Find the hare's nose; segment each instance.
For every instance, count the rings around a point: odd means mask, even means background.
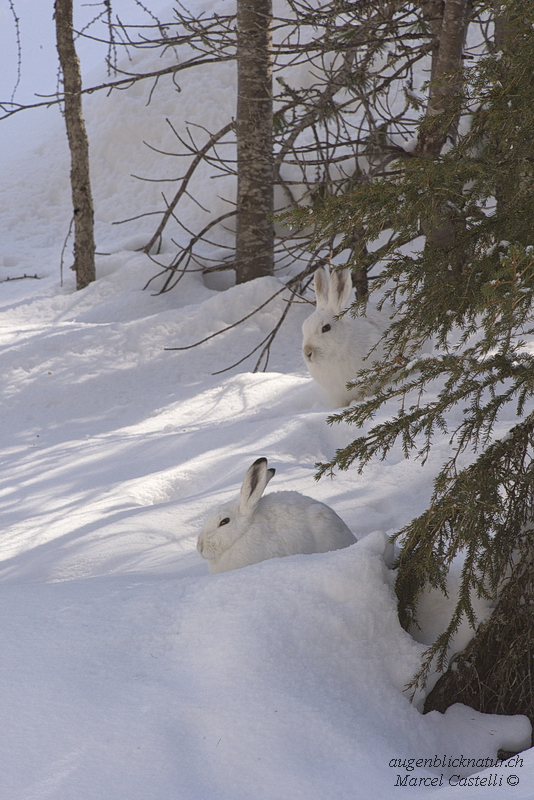
[[[305,346],[303,349],[303,353],[305,358],[309,360],[311,360],[313,353],[313,348],[310,346]]]

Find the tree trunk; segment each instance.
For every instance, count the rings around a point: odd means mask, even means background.
[[[435,0],[427,0],[422,4],[434,38],[432,52],[431,81],[426,112],[426,121],[419,134],[415,155],[425,158],[437,159],[448,139],[452,142],[456,140],[458,120],[452,113],[455,96],[461,87],[462,56],[468,25],[470,0],[446,0],[442,3]],[[422,230],[426,237],[427,247],[447,248],[451,254],[451,266],[455,274],[461,273],[465,265],[466,254],[455,252],[455,227],[462,224],[460,219],[454,219],[451,209],[443,208],[435,213],[432,219],[425,219],[421,221]],[[437,15],[441,8],[441,20]]]
[[[433,34],[439,24],[439,36],[433,47],[432,55],[431,80],[426,114],[427,118],[434,119],[436,124],[425,126],[419,136],[417,151],[418,155],[435,158],[439,156],[448,136],[456,138],[456,121],[452,126],[443,124],[442,119],[447,119],[451,104],[461,85],[460,72],[463,64],[462,57],[468,23],[468,0],[445,0],[440,25],[434,16],[430,23]],[[424,4],[426,13],[436,14],[438,3],[428,2]]]
[[[95,265],[94,220],[89,168],[88,140],[82,113],[81,91],[82,87],[80,67],[74,44],[72,0],[55,0],[56,44],[63,78],[64,96],[64,114],[71,159],[71,185],[74,220],[74,266],[77,289],[82,289],[95,279]]]
[[[236,279],[239,284],[255,278],[274,274],[273,187],[273,116],[271,35],[272,9],[271,0],[238,0],[237,23],[237,58],[238,80],[237,116],[236,121],[238,182],[237,195],[236,266]]]

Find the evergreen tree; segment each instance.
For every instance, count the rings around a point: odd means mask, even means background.
[[[373,283],[398,310],[386,335],[386,356],[361,373],[356,381],[364,388],[381,387],[361,403],[329,418],[330,423],[343,420],[365,430],[351,444],[337,451],[331,463],[319,464],[319,474],[357,464],[360,470],[374,457],[384,458],[399,441],[406,455],[426,460],[437,431],[450,433],[450,457],[438,474],[428,510],[395,535],[401,546],[397,582],[400,618],[405,627],[417,623],[417,600],[428,585],[445,592],[451,561],[462,553],[463,565],[458,600],[448,628],[429,649],[413,685],[424,682],[431,668],[445,669],[452,636],[465,617],[477,632],[466,651],[458,657],[427,699],[427,710],[460,701],[489,713],[527,713],[534,723],[532,660],[534,653],[534,410],[533,300],[534,296],[534,29],[534,0],[505,0],[492,21],[498,37],[474,66],[446,78],[456,88],[443,113],[423,118],[419,138],[448,131],[456,118],[463,121],[456,141],[432,156],[419,150],[396,161],[388,176],[314,208],[298,210],[292,217],[294,223],[316,223],[318,241],[348,236],[355,227],[365,232],[365,269],[380,271]],[[479,628],[472,604],[474,594],[496,602],[491,618]],[[429,236],[418,250],[418,236],[442,227],[445,215],[449,233],[443,240]],[[373,426],[370,420],[387,406],[399,409]],[[419,346],[432,337],[435,345],[433,355],[418,355]],[[517,418],[508,431],[503,431],[505,413]],[[461,422],[450,423],[450,411],[461,411]],[[352,310],[364,314],[364,302]]]

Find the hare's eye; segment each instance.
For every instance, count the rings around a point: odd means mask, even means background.
[[[229,523],[230,522],[230,518],[226,517],[220,521],[219,526],[220,527]]]
[[[329,324],[325,324],[322,328],[322,332],[325,333],[331,330],[331,325]]]

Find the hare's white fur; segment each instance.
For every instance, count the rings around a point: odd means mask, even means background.
[[[197,548],[202,557],[207,559],[211,573],[218,573],[239,568],[269,559],[297,554],[305,554],[325,552],[350,546],[356,539],[341,518],[327,505],[294,491],[275,492],[262,497],[262,493],[276,470],[267,468],[267,459],[259,458],[247,469],[238,500],[221,505],[206,521],[198,539]]]
[[[380,340],[389,323],[387,316],[376,309],[368,308],[365,316],[354,318],[349,312],[339,319],[335,318],[348,307],[352,289],[350,269],[334,270],[329,277],[327,271],[321,267],[314,272],[314,283],[316,295],[316,310],[303,322],[303,357],[312,378],[326,390],[330,402],[336,407],[348,405],[353,399],[361,399],[361,393],[355,388],[348,390],[345,384],[356,379],[358,371],[369,367],[384,354]]]

